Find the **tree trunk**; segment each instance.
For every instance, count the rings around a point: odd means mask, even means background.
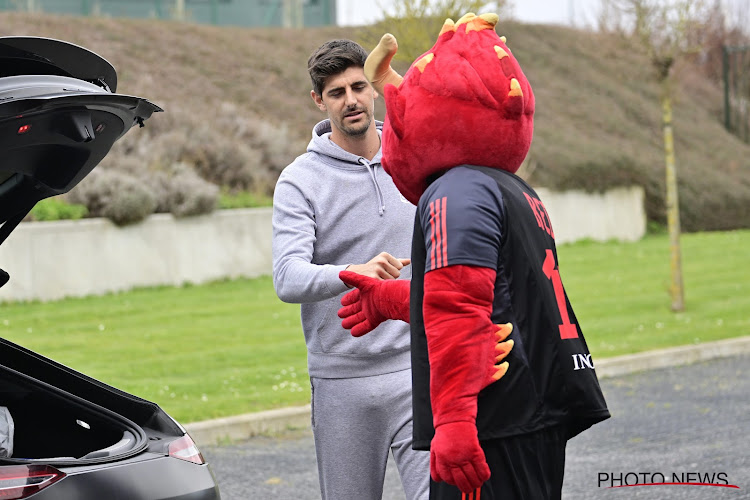
[[[662,97],[663,124],[666,170],[666,204],[668,229],[670,244],[670,260],[671,278],[670,291],[672,311],[679,312],[684,310],[684,295],[682,274],[680,240],[680,222],[677,181],[673,139],[671,98],[668,91],[665,91]]]

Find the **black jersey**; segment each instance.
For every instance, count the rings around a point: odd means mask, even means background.
[[[503,171],[486,167],[462,166],[449,170],[430,185],[419,201],[415,222],[412,251],[411,310],[414,431],[414,448],[427,450],[434,434],[429,387],[429,363],[422,308],[425,273],[450,265],[467,265],[496,269],[492,318],[493,323],[512,323],[515,346],[507,358],[509,369],[503,378],[479,393],[477,423],[480,441],[531,432],[554,425],[564,424],[570,437],[609,416],[589,351],[563,286],[558,269],[554,234],[547,212],[534,190],[518,177]]]

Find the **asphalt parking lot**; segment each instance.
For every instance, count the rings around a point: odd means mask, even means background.
[[[569,441],[563,498],[581,500],[617,499],[734,500],[750,498],[750,356],[743,354],[682,366],[656,369],[602,379],[602,386],[613,417]],[[303,500],[320,498],[312,437],[308,428],[272,437],[258,437],[225,446],[200,446],[216,475],[224,500],[240,500],[269,498]],[[404,500],[397,473],[389,464],[383,500]],[[648,485],[643,483],[671,483],[688,484]]]

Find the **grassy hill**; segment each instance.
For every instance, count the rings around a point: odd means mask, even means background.
[[[259,157],[248,175],[270,190],[280,169],[304,149],[312,127],[322,116],[309,97],[310,84],[306,69],[307,56],[323,41],[333,38],[360,38],[361,28],[254,29],[206,26],[163,21],[73,17],[44,14],[0,13],[0,35],[42,36],[62,39],[87,47],[109,60],[119,72],[118,92],[146,97],[166,109],[166,113],[154,116],[143,131],[130,132],[113,156],[139,153],[145,161],[181,161],[194,164],[202,174],[221,184],[223,177],[212,171],[225,163],[242,167],[252,158]],[[535,90],[537,105],[535,137],[523,174],[533,185],[564,189],[578,188],[597,191],[610,186],[636,183],[646,187],[648,219],[664,222],[664,167],[659,90],[644,52],[629,41],[619,37],[559,27],[500,22],[496,30],[505,37]],[[750,228],[750,147],[726,132],[721,124],[723,95],[720,83],[707,80],[695,67],[684,66],[681,70],[674,106],[675,143],[683,227],[687,231]],[[153,143],[144,140],[171,136],[171,140]],[[177,152],[164,152],[171,143]],[[383,117],[382,102],[376,115]]]

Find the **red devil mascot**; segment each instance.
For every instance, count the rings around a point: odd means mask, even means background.
[[[412,250],[412,280],[377,280],[344,271],[340,278],[355,289],[344,296],[339,315],[354,337],[363,335],[390,318],[410,322],[412,339],[414,448],[430,450],[431,499],[509,500],[514,499],[544,500],[561,497],[566,440],[609,416],[590,354],[561,280],[552,224],[541,200],[530,186],[515,174],[528,152],[532,140],[535,99],[530,85],[503,37],[496,35],[497,14],[468,14],[455,23],[447,19],[433,48],[414,62],[403,78],[389,66],[398,45],[393,35],[385,34],[368,59],[364,72],[385,98],[386,112],[382,138],[383,165],[402,194],[417,207]]]

